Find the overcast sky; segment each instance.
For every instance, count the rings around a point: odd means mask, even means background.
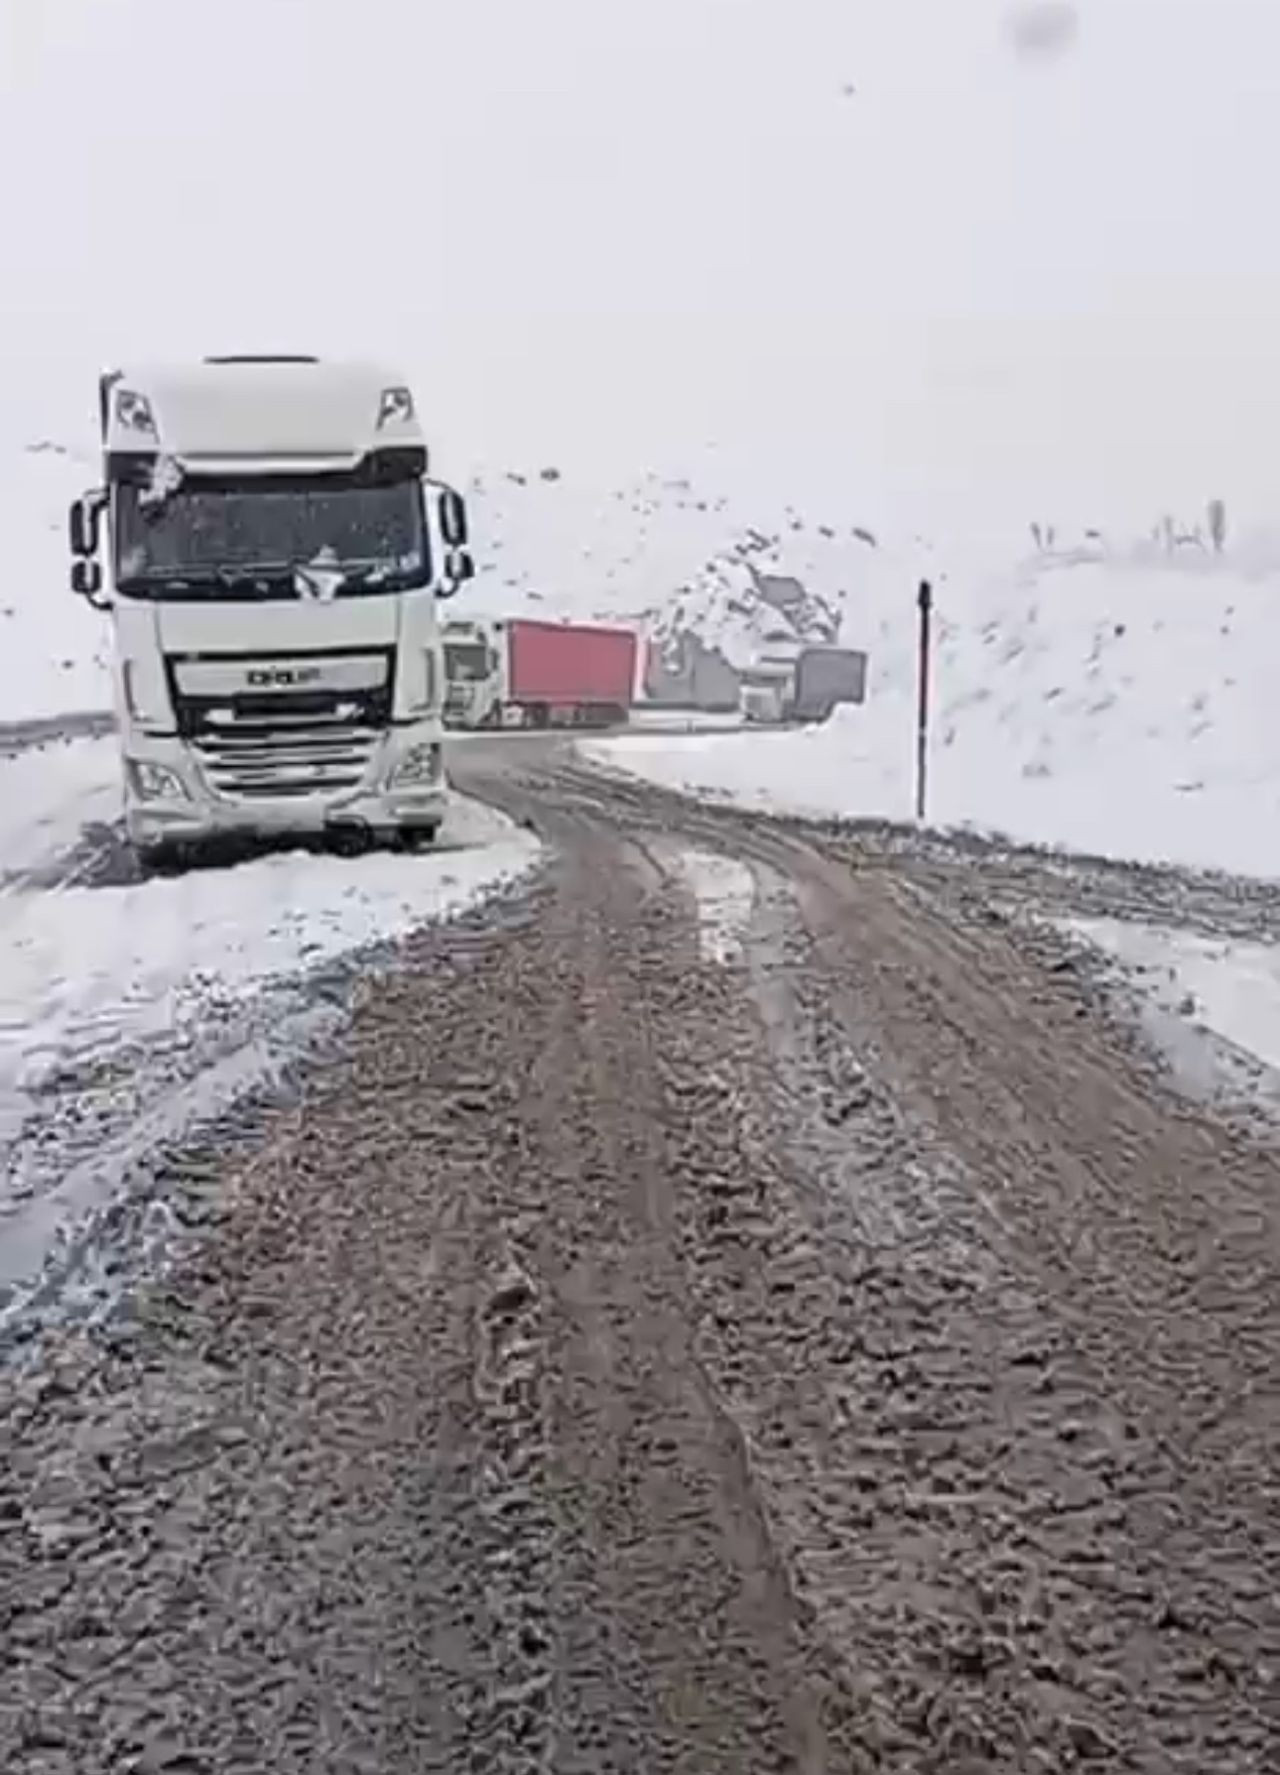
[[[739,487],[772,480],[798,500],[952,515],[958,508],[1133,521],[1219,493],[1261,518],[1280,509],[1280,263],[1280,7],[1275,0],[1080,0],[1076,43],[1052,59],[1016,56],[1001,0],[400,0],[0,0],[1,434],[65,436],[88,423],[97,368],[134,356],[272,347],[386,355],[411,367],[440,443],[457,464],[552,461],[603,477],[682,468]]]

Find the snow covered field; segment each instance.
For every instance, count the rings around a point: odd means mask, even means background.
[[[938,584],[929,807],[931,823],[1007,834],[1015,839],[1121,858],[1155,860],[1257,875],[1280,875],[1280,730],[1271,718],[1274,668],[1280,637],[1280,574],[1199,560],[1195,564],[1133,561],[1108,564],[1032,564],[1014,573],[954,573]],[[590,757],[671,787],[805,815],[909,819],[912,813],[915,709],[915,617],[913,576],[881,567],[862,609],[848,601],[842,639],[871,649],[871,687],[866,707],[841,711],[827,728],[656,739],[640,734],[587,743]]]
[[[351,859],[288,852],[129,886],[78,885],[73,862],[68,884],[39,890],[18,874],[0,894],[0,1098],[34,1091],[52,1068],[94,1061],[122,1041],[183,1024],[211,1000],[251,992],[276,976],[302,973],[351,950],[400,936],[418,922],[451,915],[528,869],[537,852],[537,842],[491,809],[456,800],[435,855],[377,854]],[[0,763],[0,806],[6,810],[4,860],[29,872],[54,866],[58,847],[77,837],[86,810],[100,817],[114,809],[115,746],[106,740],[77,742]]]

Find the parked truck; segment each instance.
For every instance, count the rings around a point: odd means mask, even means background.
[[[319,834],[353,842],[431,840],[441,823],[447,795],[442,739],[443,671],[436,603],[473,576],[464,502],[452,488],[428,478],[428,451],[410,387],[392,370],[298,357],[221,357],[183,366],[108,372],[98,385],[104,481],[71,508],[72,587],[111,616],[115,640],[115,683],[128,837],[145,860],[158,863],[217,835]]]
[[[744,719],[755,724],[827,721],[839,704],[860,704],[865,700],[868,662],[865,652],[826,645],[804,645],[763,651],[742,674],[741,707]]]
[[[512,619],[488,621],[451,621],[445,624],[446,720],[450,726],[473,729],[505,727],[599,727],[625,723],[635,699],[639,640],[634,630],[591,625]]]

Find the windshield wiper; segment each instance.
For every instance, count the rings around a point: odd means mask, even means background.
[[[282,565],[264,567],[235,567],[221,566],[213,569],[213,574],[220,587],[229,590],[239,590],[247,587],[260,592],[268,592],[274,587],[283,584],[292,585],[293,576],[290,569]]]
[[[365,565],[340,565],[344,589],[349,586],[365,586],[372,583],[381,584],[392,584],[397,576],[395,570],[379,564],[367,564]]]
[[[246,593],[259,597],[267,597],[282,586],[292,587],[292,573],[287,567],[279,566],[249,568],[202,565],[194,568],[165,571],[152,570],[118,580],[118,588],[122,595],[151,599],[202,600],[226,595],[243,598]]]

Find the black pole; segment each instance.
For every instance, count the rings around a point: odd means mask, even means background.
[[[924,821],[927,804],[928,733],[930,682],[932,586],[929,581],[922,581],[918,590],[919,635],[918,700],[915,810],[917,820]]]

